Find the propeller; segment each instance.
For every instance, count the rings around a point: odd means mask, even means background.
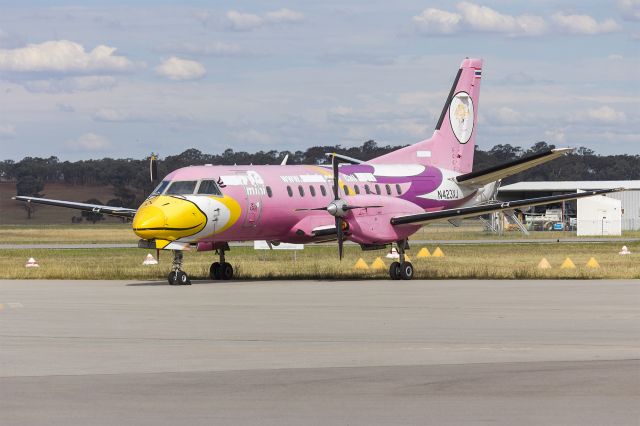
[[[157,158],[156,154],[152,153],[150,157],[150,166],[149,164],[150,170],[150,178],[152,183],[156,181],[157,180],[158,172]]]
[[[334,217],[338,244],[339,259],[341,260],[343,256],[343,249],[345,230],[348,229],[348,222],[344,221],[344,216],[350,211],[355,209],[378,208],[383,207],[378,205],[360,206],[351,206],[344,200],[339,197],[339,161],[336,154],[327,154],[332,156],[333,183],[332,187],[334,199],[327,207],[295,209],[298,211],[326,211]]]

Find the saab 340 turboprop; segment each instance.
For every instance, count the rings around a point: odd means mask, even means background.
[[[265,240],[271,244],[337,241],[340,259],[345,239],[358,244],[365,250],[382,249],[395,243],[400,258],[389,267],[390,279],[411,279],[414,274],[413,266],[405,257],[409,237],[421,227],[434,221],[455,220],[498,211],[512,211],[518,208],[546,204],[622,190],[602,190],[505,202],[496,201],[495,196],[501,179],[564,155],[571,149],[554,149],[485,170],[472,171],[482,66],[481,59],[465,59],[460,66],[431,138],[365,162],[331,153],[331,166],[306,165],[224,166],[205,165],[182,168],[168,174],[137,210],[16,195],[15,200],[72,208],[131,218],[133,230],[140,238],[139,247],[174,251],[173,266],[168,278],[170,284],[190,284],[190,279],[182,269],[183,251],[194,248],[199,251],[216,251],[220,259],[209,267],[212,279],[232,279],[234,269],[225,259],[225,252],[229,250],[229,242]]]

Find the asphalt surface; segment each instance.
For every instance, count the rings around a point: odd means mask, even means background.
[[[86,281],[4,281],[0,281],[0,425],[224,424],[351,424],[361,424],[636,425],[640,424],[640,281],[368,281],[196,283],[192,286],[172,287],[160,282]]]

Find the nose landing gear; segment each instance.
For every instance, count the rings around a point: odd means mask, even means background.
[[[217,280],[232,280],[234,272],[233,268],[231,264],[225,261],[225,251],[229,250],[228,244],[224,244],[226,245],[216,250],[219,255],[220,261],[212,263],[210,267],[210,278]]]
[[[414,270],[413,265],[409,262],[405,260],[405,249],[409,249],[408,241],[407,239],[396,241],[396,243],[399,256],[399,262],[393,262],[390,267],[389,272],[391,280],[411,280],[414,274]]]
[[[183,254],[181,250],[173,250],[174,260],[173,258],[172,269],[168,276],[168,281],[170,285],[191,285],[191,281],[187,274],[182,270]]]

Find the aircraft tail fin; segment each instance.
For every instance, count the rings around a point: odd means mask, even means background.
[[[435,166],[461,173],[468,173],[472,171],[480,87],[480,83],[482,72],[482,59],[467,59],[462,62],[445,103],[434,132],[431,138],[392,152],[368,162],[388,164],[416,163]]]

